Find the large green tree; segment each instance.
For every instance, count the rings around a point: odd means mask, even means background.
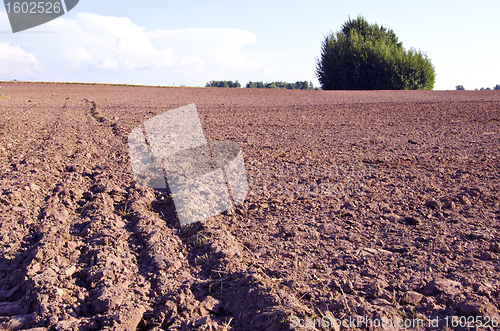
[[[423,53],[414,49],[406,50],[393,31],[377,24],[369,24],[366,19],[361,16],[354,20],[350,19],[344,24],[339,32],[328,34],[322,44],[320,57],[317,61],[316,74],[323,90],[369,90],[392,89],[424,89],[429,90],[433,89],[435,81],[435,70],[429,58]]]

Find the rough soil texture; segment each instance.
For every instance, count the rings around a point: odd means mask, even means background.
[[[2,83],[0,129],[0,328],[11,330],[275,330],[311,327],[313,321],[350,321],[349,329],[404,329],[395,321],[423,321],[414,329],[453,330],[452,321],[489,321],[488,330],[495,329],[495,316],[500,315],[500,95],[499,91],[402,91],[354,92],[197,88],[170,88],[52,84]],[[208,140],[230,140],[238,143],[243,150],[250,188],[246,201],[235,208],[201,222],[180,228],[170,195],[139,187],[134,182],[127,147],[127,133],[150,117],[195,102]],[[392,321],[394,327],[351,323],[354,318]],[[332,325],[316,323],[316,329],[346,329],[345,325]]]

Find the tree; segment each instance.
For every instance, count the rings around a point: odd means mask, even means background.
[[[462,86],[464,85],[457,85],[456,88],[456,90],[464,90],[466,89]]]
[[[377,24],[370,24],[361,16],[354,20],[349,19],[337,33],[330,32],[322,43],[321,55],[316,64],[316,74],[321,85],[322,89],[335,90],[409,89],[433,89],[435,81],[435,69],[425,53],[413,49],[405,50],[393,31]]]
[[[206,84],[206,87],[224,87],[237,88],[241,87],[241,84],[240,84],[237,79],[235,82],[231,81],[211,81]]]
[[[265,83],[261,82],[254,82],[250,81],[250,82],[246,84],[246,88],[257,88],[280,89],[290,89],[309,90],[313,90],[315,89],[312,83],[313,82],[303,81],[298,81],[294,83],[278,82]]]
[[[495,90],[500,90],[500,84],[498,84],[492,89]]]

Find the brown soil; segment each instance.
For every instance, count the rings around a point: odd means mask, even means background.
[[[439,330],[472,316],[481,316],[482,322],[494,327],[495,316],[500,315],[500,93],[496,91],[407,91],[347,92],[238,89],[177,88],[9,83],[3,83],[0,104],[0,328],[19,330],[191,330],[286,330],[315,323],[318,329],[345,329],[345,325],[329,327],[326,323],[335,319],[348,323],[349,329],[370,329],[361,318],[372,319],[371,329],[402,329],[397,322],[422,321],[426,329]],[[235,209],[201,222],[180,228],[169,195],[135,186],[127,148],[127,133],[150,117],[195,102],[208,140],[233,140],[243,149],[250,189],[247,199]],[[382,319],[396,324],[393,328],[377,326]]]

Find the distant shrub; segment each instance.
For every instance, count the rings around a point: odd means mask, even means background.
[[[265,85],[262,81],[258,82],[254,82],[250,81],[250,82],[246,84],[246,88],[266,88],[266,83]]]
[[[456,90],[464,90],[466,89],[462,86],[464,85],[457,85],[456,88]]]
[[[313,90],[315,89],[312,83],[313,82],[303,81],[298,81],[294,83],[281,82],[277,82],[265,83],[261,81],[259,82],[254,82],[250,81],[250,82],[246,84],[246,88],[257,88],[280,89],[286,89],[309,90]]]
[[[235,82],[231,81],[211,81],[206,84],[206,87],[217,87],[236,88],[240,88],[241,86],[237,79]]]

